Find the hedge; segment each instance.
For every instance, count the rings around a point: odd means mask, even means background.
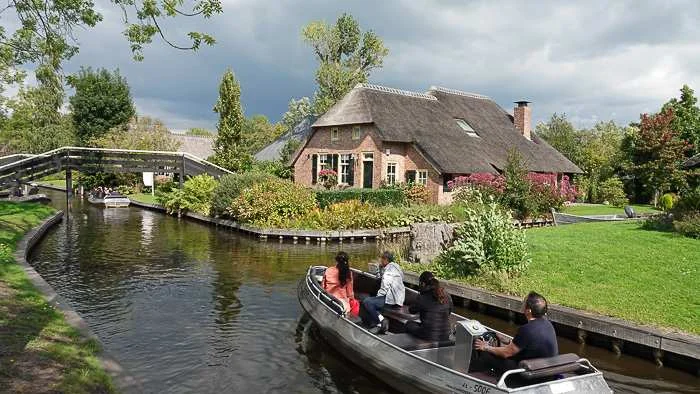
[[[402,190],[398,189],[345,189],[343,190],[324,190],[316,191],[316,199],[320,208],[324,208],[330,205],[341,202],[352,200],[357,200],[379,206],[392,206],[403,205],[405,202],[405,196]]]

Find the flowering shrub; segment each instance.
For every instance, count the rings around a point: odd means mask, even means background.
[[[322,169],[319,173],[319,181],[327,190],[338,184],[338,179],[337,172],[331,169]]]
[[[283,224],[284,227],[291,228],[330,230],[365,229],[371,229],[387,227],[389,222],[385,214],[378,208],[370,204],[361,202],[357,200],[350,200],[330,205],[324,209],[317,208],[310,211],[306,214],[292,219]]]
[[[537,173],[533,172],[527,173],[523,172],[517,173],[511,173],[507,177],[499,174],[481,173],[458,177],[448,183],[448,187],[452,188],[455,192],[453,200],[468,203],[481,201],[482,198],[491,197],[497,202],[516,212],[519,217],[523,218],[534,215],[541,215],[547,213],[552,208],[558,208],[566,202],[573,202],[578,195],[576,187],[572,185],[568,176],[563,176],[561,180],[557,183],[557,174],[551,173]]]

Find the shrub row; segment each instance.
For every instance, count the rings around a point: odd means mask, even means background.
[[[337,203],[354,200],[378,206],[396,206],[405,204],[406,198],[403,191],[397,188],[393,189],[385,188],[379,189],[355,189],[333,190],[320,190],[315,192],[318,205],[322,209]]]

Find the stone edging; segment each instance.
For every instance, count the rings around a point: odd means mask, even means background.
[[[66,323],[75,328],[84,338],[96,340],[103,347],[97,357],[105,371],[111,376],[118,390],[131,393],[143,391],[138,381],[134,378],[121,366],[117,360],[108,354],[99,338],[94,334],[85,320],[61,297],[54,290],[27,261],[27,257],[32,249],[41,239],[47,231],[62,220],[64,215],[63,210],[58,212],[46,219],[38,226],[26,233],[18,243],[14,256],[17,263],[21,265],[32,284],[43,296],[50,305],[63,313]]]
[[[264,228],[243,224],[232,220],[222,219],[209,217],[191,212],[186,212],[182,216],[202,222],[224,227],[255,235],[264,239],[271,237],[282,239],[292,239],[296,241],[308,241],[315,239],[322,242],[333,241],[379,239],[387,237],[408,236],[410,233],[410,227],[397,227],[381,229],[339,230],[330,231],[308,230]],[[145,203],[131,200],[131,205],[160,212],[166,212],[165,208],[161,205]]]
[[[549,305],[548,316],[551,321],[586,332],[592,332],[613,339],[642,345],[660,351],[664,351],[700,360],[700,337],[696,335],[685,333],[666,331],[651,327],[639,325],[625,320],[606,316],[559,305]],[[522,313],[522,298],[511,296],[470,286],[452,281],[443,281],[446,290],[451,294],[462,298],[516,313]],[[405,272],[404,281],[412,285],[417,285],[419,275],[413,272]]]

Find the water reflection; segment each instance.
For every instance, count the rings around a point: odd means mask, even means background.
[[[75,201],[69,220],[65,220],[42,241],[31,260],[38,271],[87,321],[106,346],[142,383],[147,392],[160,393],[270,392],[301,393],[322,392],[373,393],[391,391],[387,387],[312,337],[302,341],[298,333],[303,317],[296,296],[296,285],[310,264],[329,264],[340,247],[335,245],[265,243],[231,232],[134,208],[106,210]],[[582,349],[574,342],[560,339],[560,349],[582,354],[606,371],[606,377],[616,391],[699,392],[697,378],[667,368],[657,369],[649,362],[625,356],[618,360],[607,350],[588,347]],[[363,268],[378,253],[373,242],[342,245],[353,257],[351,264]],[[484,320],[505,331],[513,332],[516,327],[469,311],[470,316]],[[60,193],[51,193],[58,208],[66,206]]]

